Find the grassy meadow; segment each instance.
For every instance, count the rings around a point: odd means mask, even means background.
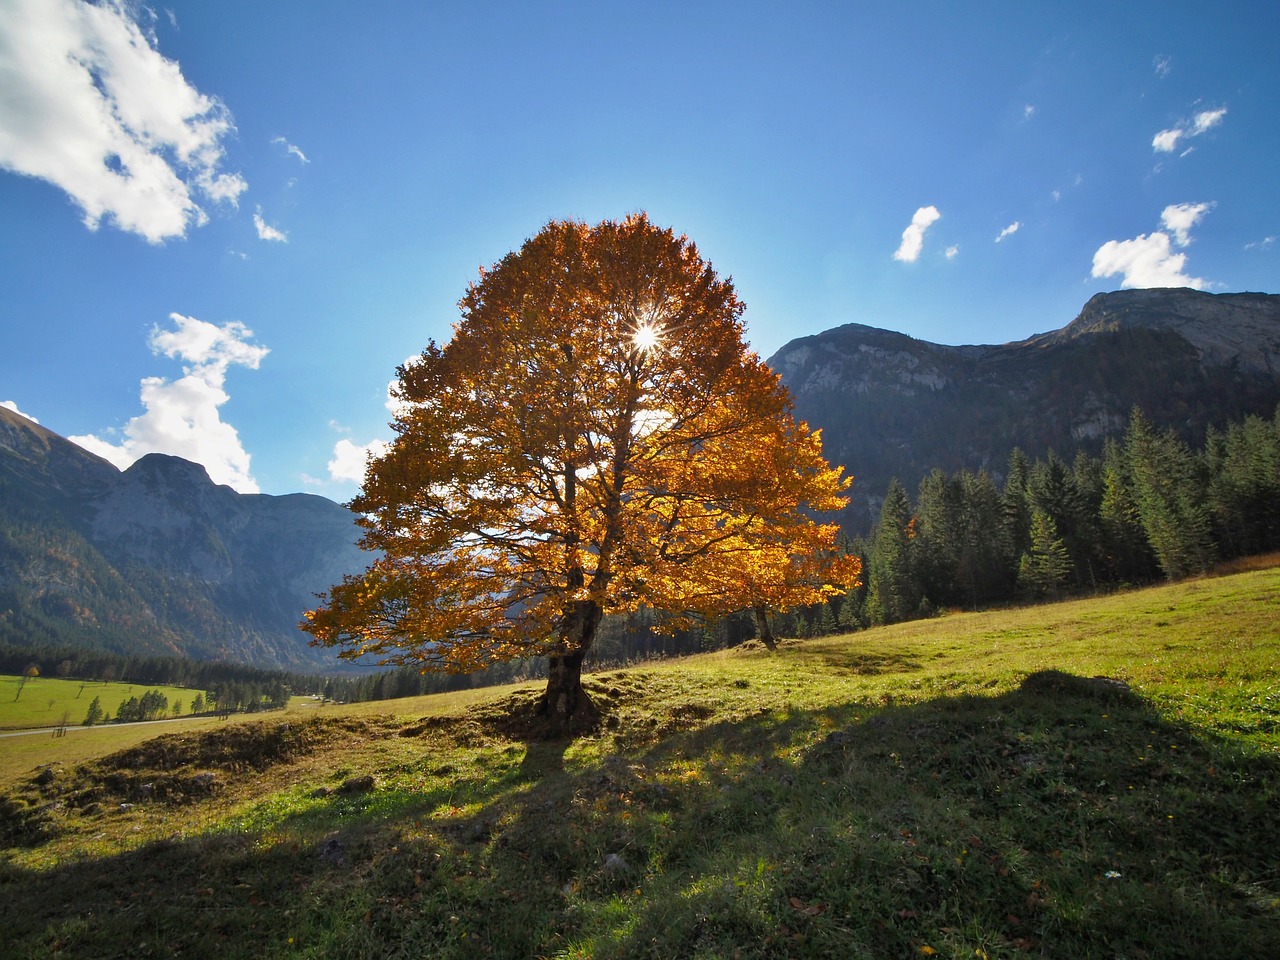
[[[200,691],[191,689],[151,684],[94,681],[40,676],[26,679],[16,676],[0,675],[0,731],[52,727],[64,722],[69,725],[81,725],[93,699],[98,696],[102,709],[110,716],[115,717],[121,703],[132,697],[140,697],[149,690],[158,690],[171,703],[176,699],[181,705],[181,714],[191,713],[191,702]]]
[[[605,716],[597,732],[570,740],[540,740],[528,710],[538,688],[526,686],[399,702],[317,709],[152,737],[92,759],[45,760],[0,780],[0,950],[5,957],[347,957],[1058,958],[1273,957],[1280,945],[1280,567],[1049,606],[943,617],[827,639],[785,643],[775,654],[755,646],[591,676],[587,688]]]

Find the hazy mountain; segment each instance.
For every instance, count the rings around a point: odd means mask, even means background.
[[[296,669],[336,666],[331,654],[310,648],[296,624],[320,591],[365,565],[351,512],[326,498],[301,494],[287,496],[243,495],[211,481],[203,467],[175,457],[148,454],[123,472],[73,443],[8,410],[0,409],[0,640],[16,643],[65,641],[127,653],[169,653]]]
[[[1208,294],[1186,289],[1127,290],[1093,296],[1076,319],[1061,329],[1004,345],[946,346],[855,323],[789,342],[768,361],[794,394],[797,416],[822,429],[826,455],[855,475],[854,499],[843,520],[852,533],[865,531],[876,518],[889,478],[897,476],[911,492],[930,468],[986,470],[1000,477],[1015,445],[1035,457],[1052,449],[1069,458],[1080,448],[1099,450],[1105,437],[1121,434],[1135,404],[1159,426],[1173,426],[1195,441],[1205,429],[1251,413],[1271,416],[1280,402],[1280,296],[1264,294]]]

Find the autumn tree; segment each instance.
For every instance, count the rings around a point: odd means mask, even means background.
[[[835,551],[836,526],[812,518],[845,505],[848,481],[823,459],[819,435],[794,419],[788,393],[773,372],[743,343],[742,306],[730,281],[719,277],[688,239],[653,225],[643,214],[604,223],[553,222],[470,284],[451,339],[397,370],[395,436],[386,452],[369,463],[362,492],[351,503],[364,528],[362,545],[376,556],[368,570],[333,587],[303,623],[318,644],[339,648],[339,657],[467,673],[504,660],[546,655],[549,680],[541,708],[554,726],[590,718],[595,709],[581,688],[581,668],[604,615],[646,608],[667,612],[661,622],[672,630],[737,610],[819,603],[857,581],[858,561]]]

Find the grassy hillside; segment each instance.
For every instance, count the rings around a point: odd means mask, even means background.
[[[607,717],[598,735],[567,742],[538,741],[525,721],[533,689],[471,692],[470,705],[368,704],[362,711],[267,720],[157,738],[97,760],[46,767],[19,777],[0,801],[0,932],[12,957],[204,956],[213,957],[1259,957],[1280,955],[1280,628],[1280,570],[1270,569],[1051,607],[950,617],[765,651],[745,649],[592,677],[589,688]]]

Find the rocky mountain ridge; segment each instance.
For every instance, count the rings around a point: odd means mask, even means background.
[[[1271,415],[1280,401],[1280,295],[1252,293],[1212,294],[1186,289],[1151,289],[1098,294],[1088,301],[1077,318],[1062,328],[1009,344],[946,346],[859,324],[850,324],[787,343],[768,361],[793,393],[797,416],[822,430],[827,459],[844,465],[855,477],[854,499],[842,520],[851,533],[865,532],[875,521],[888,480],[896,476],[911,490],[929,470],[981,470],[1000,476],[1014,446],[1035,457],[1054,450],[1069,459],[1078,448],[1098,450],[1106,437],[1122,433],[1132,409],[1138,405],[1160,427],[1174,426],[1192,440],[1201,439],[1206,428],[1251,414]]]
[[[365,565],[352,515],[345,507],[316,495],[244,495],[213,483],[202,466],[160,453],[144,456],[123,472],[60,436],[8,410],[0,409],[0,639],[15,643],[65,635],[92,646],[128,653],[176,654],[293,669],[334,669],[332,656],[307,646],[308,637],[295,626],[318,592]]]

